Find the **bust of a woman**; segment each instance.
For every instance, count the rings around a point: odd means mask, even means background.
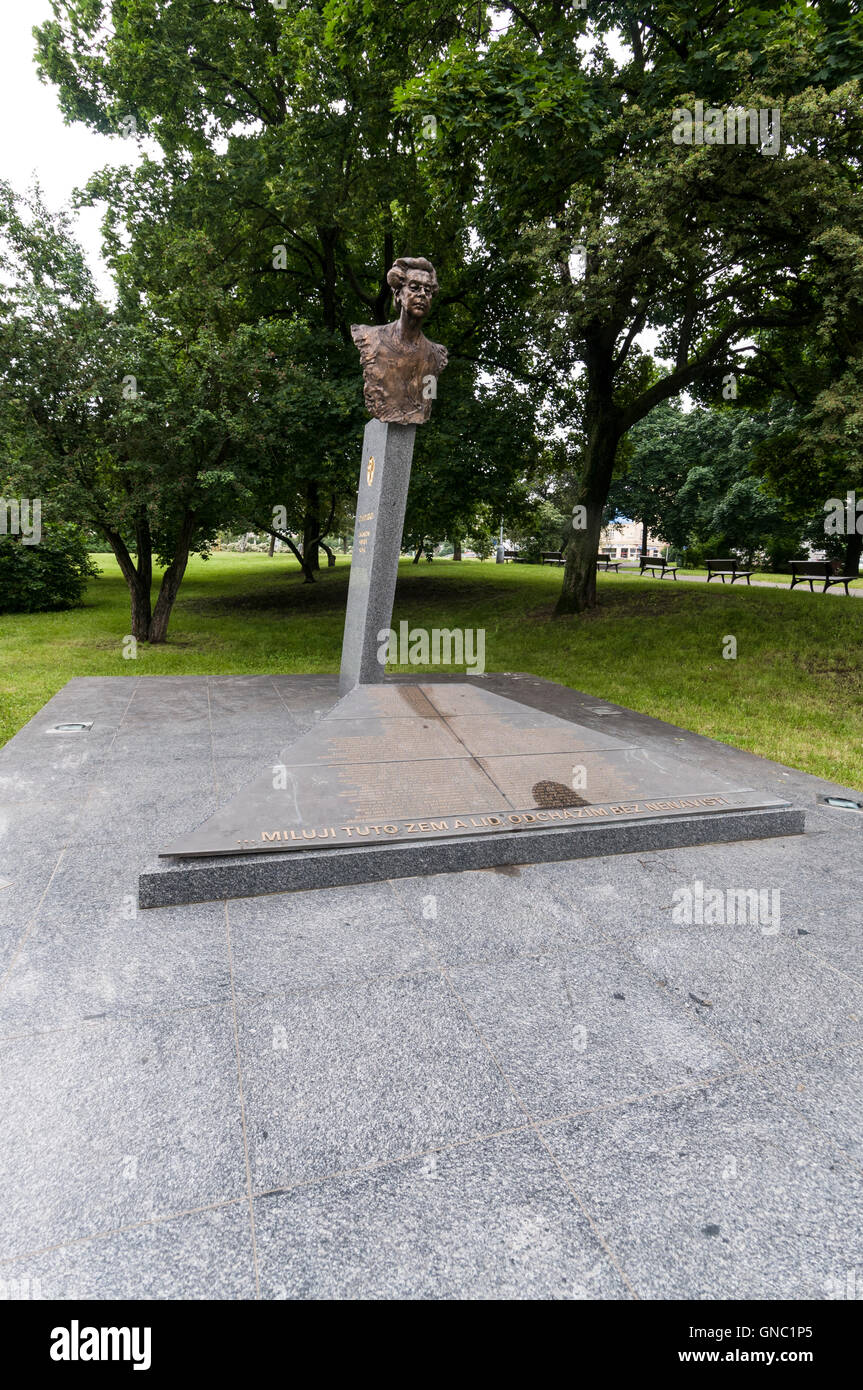
[[[386,423],[421,424],[428,421],[439,375],[447,364],[447,349],[423,336],[422,325],[439,287],[434,267],[426,258],[398,258],[386,276],[394,292],[394,301],[400,312],[398,319],[384,326],[352,325],[351,334],[359,350],[364,374],[364,400],[370,415]]]

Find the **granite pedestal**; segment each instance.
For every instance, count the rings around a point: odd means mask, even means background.
[[[390,629],[397,577],[416,426],[384,423],[374,418],[367,423],[364,434],[339,685],[340,693],[345,694],[359,683],[376,682],[384,679],[386,663],[380,659],[381,632]]]
[[[780,798],[750,789],[740,777],[727,778],[648,747],[627,732],[593,728],[473,683],[417,681],[359,685],[337,701],[224,806],[194,830],[164,844],[159,864],[140,875],[140,906],[151,907],[521,863],[531,863],[801,833],[803,814]]]

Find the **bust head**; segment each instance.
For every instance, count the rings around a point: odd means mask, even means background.
[[[393,291],[393,298],[402,315],[420,324],[430,311],[433,296],[440,290],[434,266],[425,258],[402,257],[396,260],[387,275],[387,280]]]

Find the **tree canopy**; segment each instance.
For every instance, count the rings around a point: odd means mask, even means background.
[[[32,308],[5,308],[7,347],[32,366],[31,391],[15,365],[6,373],[4,429],[17,439],[17,462],[56,477],[71,510],[108,536],[133,592],[133,627],[159,641],[190,550],[205,552],[216,525],[234,523],[283,533],[313,580],[318,542],[354,497],[363,411],[351,323],[385,323],[392,309],[386,274],[397,254],[427,254],[442,280],[432,331],[451,350],[431,428],[419,434],[405,533],[413,545],[487,532],[491,515],[530,530],[531,508],[582,509],[587,525],[568,528],[559,612],[580,611],[596,602],[594,559],[604,518],[624,507],[664,535],[677,530],[686,496],[690,527],[748,548],[794,496],[816,511],[824,496],[859,480],[861,345],[861,21],[851,4],[768,0],[756,7],[627,3],[478,5],[446,0],[383,7],[360,0],[255,0],[202,6],[198,0],[52,0],[53,18],[36,30],[39,64],[69,120],[155,142],[157,151],[95,177],[83,197],[106,202],[105,246],[118,289],[116,307],[102,306],[62,225],[6,215],[7,244],[28,247]],[[708,423],[716,439],[729,432],[734,468],[710,467],[697,488],[679,480],[685,453]],[[153,554],[169,565],[155,613],[147,613]],[[687,424],[673,406],[687,390],[702,408]]]

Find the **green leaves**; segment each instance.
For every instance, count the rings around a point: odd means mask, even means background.
[[[99,574],[98,567],[91,561],[84,537],[77,527],[56,521],[45,526],[39,545],[25,545],[17,536],[0,534],[0,613],[29,613],[68,609],[80,603],[89,579]]]

